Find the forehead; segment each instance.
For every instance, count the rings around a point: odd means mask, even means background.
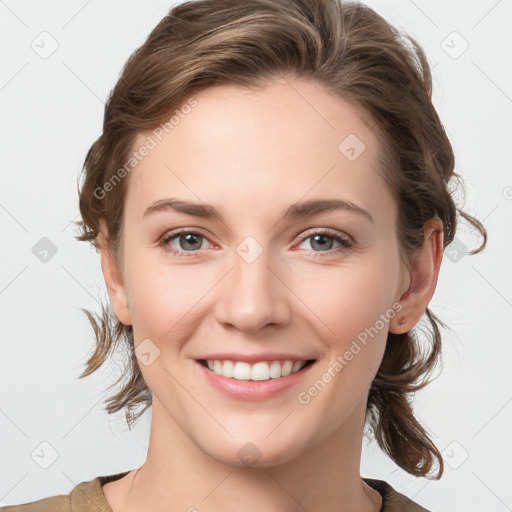
[[[125,208],[141,218],[145,208],[152,202],[167,197],[175,197],[214,204],[219,209],[237,215],[244,212],[253,213],[264,205],[266,211],[279,210],[285,205],[304,199],[342,197],[373,211],[375,215],[394,215],[394,205],[382,179],[378,157],[380,149],[377,137],[361,119],[353,106],[328,91],[318,82],[307,79],[279,79],[260,89],[250,89],[231,84],[211,87],[192,96],[193,107],[178,108],[171,122],[139,136],[134,145],[135,152],[144,145],[153,146],[130,172],[130,182]]]

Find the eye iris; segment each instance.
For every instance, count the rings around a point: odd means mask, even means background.
[[[192,233],[188,233],[190,234],[182,235],[179,237],[180,241],[180,248],[185,249],[197,249],[201,247],[201,243],[199,241],[199,246],[197,247],[184,247],[182,243],[181,242],[182,238],[186,240],[186,244],[190,244],[194,245],[194,244],[193,240],[196,239],[196,246],[197,244],[197,240],[201,238],[201,235],[194,234]]]
[[[327,241],[327,245],[330,245],[327,249],[328,250],[332,248],[333,240],[331,236],[319,234],[312,237],[312,241],[311,245],[314,249],[315,248],[313,244],[318,243],[318,239],[331,239],[330,244]],[[325,241],[324,243],[320,242],[320,249],[326,250],[326,245]]]

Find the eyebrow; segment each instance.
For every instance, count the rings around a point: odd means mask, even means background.
[[[338,199],[323,199],[300,202],[290,205],[283,216],[283,218],[303,218],[319,214],[325,212],[338,210],[352,212],[370,220],[374,224],[374,220],[369,212],[349,201]],[[174,211],[198,217],[212,219],[217,219],[224,224],[224,219],[222,215],[214,206],[203,203],[198,203],[172,198],[167,198],[156,201],[144,210],[143,219],[158,212],[167,211]]]

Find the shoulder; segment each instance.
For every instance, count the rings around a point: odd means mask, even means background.
[[[84,481],[76,485],[69,493],[45,498],[28,503],[23,504],[0,507],[0,512],[90,512],[92,509],[95,512],[112,512],[105,498],[102,487],[106,483],[121,478],[129,472],[124,472],[113,475],[100,476],[88,481]]]
[[[92,509],[96,512],[112,512],[105,498],[102,487],[105,483],[120,479],[129,473],[124,472],[113,475],[97,477],[93,480],[81,482],[72,489],[69,494],[49,497],[29,503],[0,507],[0,512],[88,512]],[[363,478],[366,483],[381,494],[384,503],[380,512],[430,512],[406,496],[397,491],[385,481],[373,479]]]
[[[65,495],[59,495],[24,504],[0,507],[0,512],[70,512],[69,500],[69,496]]]
[[[382,508],[380,512],[431,512],[411,499],[395,490],[390,484],[382,480],[363,478],[364,481],[371,487],[376,490],[381,494],[383,503]]]

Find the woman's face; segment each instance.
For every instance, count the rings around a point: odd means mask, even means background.
[[[397,208],[379,172],[377,137],[359,119],[352,107],[310,80],[275,81],[255,93],[233,85],[213,87],[195,96],[170,125],[139,137],[133,149],[144,155],[130,174],[124,214],[124,283],[111,297],[118,319],[133,326],[140,368],[153,396],[153,407],[159,411],[157,428],[178,433],[203,452],[223,463],[272,465],[290,461],[335,434],[360,425],[370,385],[382,359],[391,318],[397,315],[398,301],[409,285],[409,276],[400,263],[395,229]],[[170,200],[194,204],[204,212],[216,211],[219,215],[198,215],[169,207],[151,208]],[[315,362],[292,376],[277,377],[282,360]],[[235,373],[239,378],[217,375],[198,361],[206,359],[229,360],[233,363],[213,363],[215,369]],[[298,207],[315,201],[338,201],[347,208]],[[247,365],[251,361],[267,361],[271,364]]]

